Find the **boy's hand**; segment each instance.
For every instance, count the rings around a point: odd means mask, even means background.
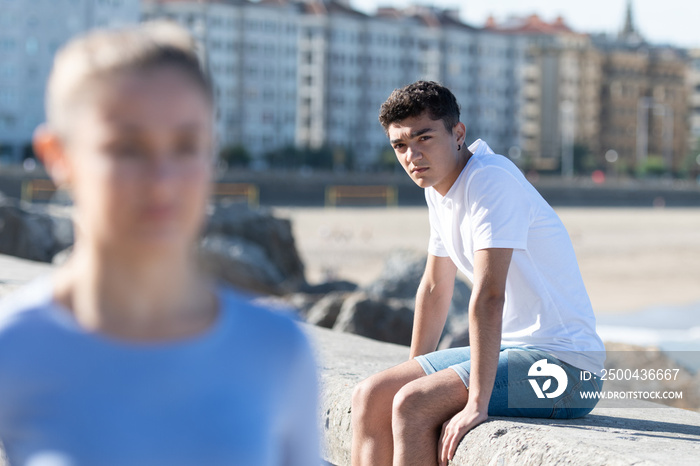
[[[440,439],[438,445],[438,462],[440,466],[447,466],[449,460],[453,458],[460,440],[473,428],[485,421],[488,417],[487,411],[487,407],[480,408],[474,403],[467,403],[466,407],[443,424]]]

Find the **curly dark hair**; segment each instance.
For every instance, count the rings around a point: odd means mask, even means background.
[[[430,118],[434,120],[442,120],[447,131],[451,133],[453,127],[459,122],[460,114],[460,108],[454,95],[449,89],[433,81],[417,81],[402,88],[394,90],[387,100],[380,106],[379,121],[388,135],[388,129],[391,124],[399,122],[407,118],[416,117],[427,111]]]

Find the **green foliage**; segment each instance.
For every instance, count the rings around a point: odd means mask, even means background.
[[[601,168],[595,157],[591,152],[588,146],[580,143],[576,143],[573,148],[574,164],[574,173],[578,174],[585,173],[590,173],[597,169]]]
[[[299,168],[304,166],[319,169],[329,169],[333,168],[334,160],[334,153],[330,148],[324,147],[317,149],[304,148],[300,149],[293,146],[287,146],[283,148],[269,152],[264,156],[270,167],[280,169],[290,169]]]
[[[396,170],[399,165],[398,161],[395,154],[393,150],[389,149],[383,151],[379,154],[377,166],[380,171],[389,171]]]
[[[247,167],[251,161],[251,156],[245,147],[241,145],[235,145],[231,146],[227,146],[221,149],[220,154],[220,158],[227,163],[229,167]]]
[[[663,157],[656,155],[649,155],[644,163],[639,165],[637,168],[637,172],[638,176],[643,177],[650,177],[659,176],[667,173],[668,171]]]

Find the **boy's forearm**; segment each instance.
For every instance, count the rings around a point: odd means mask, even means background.
[[[476,297],[470,307],[470,319],[471,367],[469,383],[469,404],[475,403],[478,407],[486,409],[492,392],[499,358],[502,326],[503,299],[497,298],[488,298],[480,299]]]
[[[439,339],[445,324],[452,296],[452,291],[440,290],[436,287],[432,287],[422,282],[417,292],[410,352],[410,359],[436,350]]]

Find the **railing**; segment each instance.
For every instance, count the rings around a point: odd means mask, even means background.
[[[239,198],[243,198],[247,201],[249,208],[257,208],[259,205],[259,189],[256,185],[248,183],[216,183],[213,188],[212,197],[216,200]]]
[[[251,208],[256,208],[259,204],[259,190],[256,185],[247,183],[216,183],[213,188],[212,197],[216,200],[239,198],[243,198]],[[22,182],[21,199],[28,202],[51,200],[58,189],[50,179],[34,179]]]
[[[371,204],[373,200],[377,200],[383,203],[388,207],[397,205],[397,189],[393,186],[349,186],[330,186],[326,188],[326,199],[325,203],[326,207],[335,207],[347,201],[362,201],[360,205],[366,205]]]
[[[47,201],[51,199],[58,189],[50,179],[35,179],[22,182],[21,199],[28,202],[33,202],[38,200],[43,201]]]

